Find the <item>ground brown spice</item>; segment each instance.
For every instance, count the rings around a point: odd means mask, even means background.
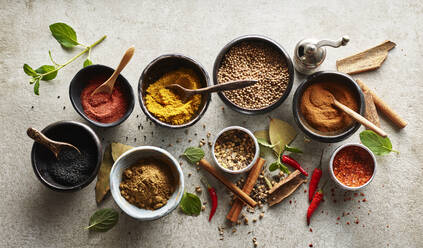
[[[300,108],[302,114],[310,126],[322,132],[333,132],[342,130],[348,127],[353,123],[353,119],[341,110],[333,105],[333,96],[337,100],[351,109],[358,112],[358,103],[351,89],[347,86],[341,83],[333,82],[317,82],[309,86],[304,92],[301,98]]]
[[[120,185],[121,194],[127,201],[136,206],[142,208],[152,210],[160,208],[165,205],[172,194],[175,190],[175,180],[169,167],[161,162],[153,159],[142,160],[126,169],[123,174],[123,179]]]

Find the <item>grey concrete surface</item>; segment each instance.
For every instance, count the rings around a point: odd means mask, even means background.
[[[1,116],[0,229],[0,247],[253,247],[252,238],[256,237],[260,247],[329,247],[423,247],[423,207],[423,174],[422,163],[423,135],[422,84],[423,72],[421,64],[422,51],[423,2],[416,1],[212,1],[8,1],[0,0],[0,112]],[[225,216],[229,209],[229,199],[224,188],[209,176],[210,182],[217,187],[220,202],[216,215],[210,224],[207,220],[209,208],[198,217],[188,217],[177,211],[166,217],[152,222],[138,222],[121,213],[116,227],[106,233],[91,233],[84,230],[90,216],[97,208],[94,197],[94,183],[79,192],[67,194],[53,192],[42,185],[33,173],[30,161],[31,140],[24,134],[27,127],[41,128],[60,119],[83,121],[71,106],[68,96],[68,85],[73,76],[82,67],[83,59],[79,59],[60,71],[56,79],[50,82],[42,82],[39,96],[35,96],[22,69],[24,62],[36,67],[49,63],[48,50],[51,50],[56,61],[62,62],[76,54],[78,49],[67,51],[61,48],[51,35],[47,26],[55,22],[65,22],[74,27],[81,42],[88,44],[107,34],[107,39],[92,51],[92,61],[114,67],[125,49],[134,44],[137,50],[134,57],[123,73],[135,89],[141,72],[148,62],[161,54],[177,52],[193,57],[202,63],[211,75],[214,60],[220,49],[233,38],[246,34],[260,34],[269,36],[284,46],[291,55],[296,43],[303,38],[310,37],[335,39],[346,33],[352,38],[347,47],[328,50],[328,55],[322,69],[333,70],[337,59],[371,47],[387,39],[397,42],[397,46],[380,69],[359,76],[408,121],[410,125],[399,131],[382,118],[382,127],[389,132],[393,145],[401,153],[379,157],[377,175],[373,182],[362,192],[368,201],[358,203],[363,197],[344,202],[343,191],[335,188],[335,203],[329,189],[336,187],[330,184],[326,193],[326,200],[313,218],[311,228],[306,226],[305,216],[308,203],[304,186],[281,204],[266,211],[264,219],[252,224],[252,219],[259,216],[247,214],[251,224],[238,226],[235,233],[226,225]],[[211,105],[205,116],[185,134],[183,130],[173,131],[150,125],[137,104],[131,117],[119,127],[107,130],[95,129],[105,142],[118,141],[134,145],[148,144],[164,147],[177,157],[189,145],[195,144],[209,132],[214,134],[228,125],[241,125],[254,130],[266,128],[268,116],[280,118],[294,125],[291,110],[292,93],[282,106],[269,114],[258,116],[244,116],[226,108],[222,111],[223,104],[217,96],[213,96]],[[293,144],[306,152],[298,158],[310,172],[317,165],[321,149],[326,148],[324,159],[325,165],[332,151],[341,143],[328,145],[315,142],[305,143],[301,133]],[[187,191],[193,191],[203,173],[183,162]],[[117,207],[110,196],[100,207]],[[224,240],[219,240],[218,226],[225,226]],[[345,142],[359,142],[358,132]],[[297,73],[293,91],[303,78]],[[209,202],[207,195],[203,192],[200,199]],[[136,129],[140,123],[145,127],[143,131]]]

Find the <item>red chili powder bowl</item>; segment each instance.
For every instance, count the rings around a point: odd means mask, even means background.
[[[107,78],[99,77],[90,80],[86,86],[82,91],[81,96],[81,102],[84,112],[90,119],[103,123],[111,123],[117,121],[122,118],[125,114],[128,108],[128,101],[125,96],[118,81],[116,82],[111,96],[105,93],[99,93],[92,96],[91,97],[91,93],[99,86],[107,80]]]
[[[363,186],[371,180],[375,172],[375,161],[374,157],[369,150],[365,148],[360,145],[353,144],[355,145],[348,145],[339,148],[339,150],[335,151],[334,156],[332,156],[331,163],[332,176],[333,176],[344,186],[348,187],[355,188]]]

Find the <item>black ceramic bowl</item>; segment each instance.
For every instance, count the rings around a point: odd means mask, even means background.
[[[98,65],[94,65],[88,66],[82,69],[75,75],[70,84],[69,89],[69,94],[71,102],[75,110],[86,120],[90,123],[98,127],[106,128],[111,127],[117,126],[123,122],[129,117],[132,112],[134,108],[135,99],[134,95],[133,90],[129,82],[121,75],[119,75],[116,81],[116,85],[120,85],[121,88],[128,102],[128,106],[127,111],[123,117],[116,121],[111,123],[102,123],[95,120],[89,118],[85,113],[82,106],[80,97],[83,89],[88,84],[89,80],[100,76],[106,78],[106,79],[112,75],[114,71],[114,69],[107,66],[96,64]]]
[[[242,42],[251,41],[256,41],[263,42],[276,49],[282,54],[285,59],[288,69],[289,77],[289,81],[286,90],[282,96],[274,103],[264,108],[260,109],[246,109],[239,106],[230,101],[221,91],[218,94],[222,101],[231,108],[236,111],[245,114],[253,115],[256,114],[261,114],[269,112],[280,106],[289,95],[293,85],[295,75],[293,66],[292,61],[289,55],[282,46],[275,41],[267,37],[259,35],[246,35],[237,38],[233,40],[223,47],[216,58],[214,63],[213,70],[213,82],[215,85],[218,84],[217,78],[217,74],[225,55],[231,48],[237,45]]]
[[[63,185],[57,182],[48,170],[49,162],[56,159],[51,151],[41,144],[34,142],[31,153],[31,159],[34,172],[40,181],[49,188],[58,191],[74,191],[79,190],[91,183],[96,176],[100,167],[102,159],[102,148],[100,140],[94,131],[88,125],[73,121],[60,121],[51,124],[42,130],[41,132],[51,139],[58,141],[67,142],[76,146],[81,152],[85,151],[89,155],[89,168],[86,172],[87,178],[75,185]]]
[[[210,86],[210,82],[208,74],[201,64],[191,58],[178,54],[166,54],[160,56],[149,63],[140,76],[138,87],[138,92],[139,102],[143,112],[154,122],[161,126],[171,128],[183,128],[191,126],[197,122],[203,116],[207,109],[211,98],[210,94],[202,95],[201,103],[196,113],[191,120],[186,123],[179,125],[174,125],[161,121],[148,111],[145,105],[145,97],[146,91],[149,85],[155,82],[162,77],[165,73],[182,68],[190,68],[197,74],[200,80],[201,87],[205,87]]]
[[[353,78],[346,74],[340,72],[332,71],[321,71],[313,74],[307,77],[298,87],[294,95],[293,100],[293,111],[294,119],[297,124],[302,131],[309,137],[315,140],[326,143],[332,143],[339,142],[346,139],[356,132],[360,128],[360,123],[355,122],[349,127],[339,132],[329,133],[322,132],[311,127],[304,118],[301,113],[300,108],[300,101],[303,94],[306,88],[312,84],[318,82],[327,81],[336,82],[341,84],[345,84],[351,89],[355,96],[355,97],[359,104],[359,111],[362,116],[365,111],[365,106],[364,97],[362,91],[358,85]]]

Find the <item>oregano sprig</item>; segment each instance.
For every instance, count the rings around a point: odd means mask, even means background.
[[[92,64],[92,61],[90,59],[91,49],[103,41],[107,36],[105,35],[97,41],[89,46],[84,45],[78,42],[76,33],[73,28],[68,25],[64,23],[54,23],[49,26],[51,32],[53,36],[59,43],[62,47],[67,48],[72,48],[78,46],[84,47],[84,49],[78,54],[64,63],[60,64],[53,60],[52,55],[49,49],[49,57],[53,65],[43,65],[38,68],[34,70],[32,67],[27,64],[23,64],[23,69],[26,74],[31,77],[29,83],[34,85],[34,93],[39,96],[39,91],[40,81],[49,81],[53,79],[57,76],[58,71],[75,60],[79,57],[88,52],[88,56],[82,65],[85,67]]]

